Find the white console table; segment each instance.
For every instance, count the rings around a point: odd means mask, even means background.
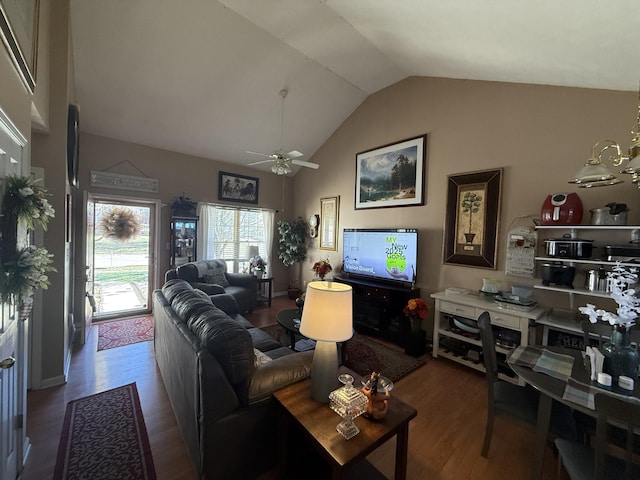
[[[472,352],[479,352],[482,346],[481,340],[453,332],[450,328],[449,315],[476,321],[485,310],[489,312],[492,325],[519,332],[520,340],[520,345],[528,345],[530,338],[535,339],[535,321],[544,315],[546,308],[539,306],[527,311],[502,307],[489,298],[473,292],[466,294],[450,294],[443,292],[438,292],[430,295],[435,299],[435,308],[433,338],[433,357],[442,356],[480,371],[485,371],[484,364],[478,359],[452,352],[441,345],[441,337],[445,337],[467,345]],[[496,345],[496,352],[500,360],[505,357],[512,350]],[[515,383],[523,383],[516,377],[511,377],[499,372],[499,378]]]

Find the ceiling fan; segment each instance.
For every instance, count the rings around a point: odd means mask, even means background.
[[[267,154],[250,151],[245,152],[250,154],[268,157],[268,159],[247,164],[250,166],[256,165],[268,162],[274,162],[274,164],[271,168],[272,172],[278,175],[286,175],[291,172],[291,165],[297,165],[317,169],[320,165],[313,163],[297,159],[304,154],[296,150],[293,150],[287,153],[282,148],[282,143],[284,124],[284,100],[289,92],[285,89],[281,89],[279,93],[282,98],[281,129],[281,140],[280,142],[281,148],[275,151],[271,154]]]

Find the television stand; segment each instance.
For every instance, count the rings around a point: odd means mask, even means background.
[[[415,345],[410,336],[410,323],[402,311],[410,298],[420,297],[420,289],[406,285],[389,283],[357,277],[335,276],[334,280],[351,286],[353,294],[353,319],[355,331],[371,334],[391,341],[408,349],[407,353],[416,356],[423,354],[425,345]]]

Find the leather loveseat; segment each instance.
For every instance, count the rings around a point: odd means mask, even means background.
[[[227,272],[226,261],[214,259],[215,260],[205,260],[186,263],[168,271],[165,275],[165,281],[172,279],[184,279],[194,287],[199,289],[210,295],[225,293],[233,295],[238,303],[239,312],[250,312],[257,306],[257,280],[255,276],[250,274],[234,273]]]
[[[272,395],[274,391],[310,376],[313,352],[295,352],[285,347],[237,313],[237,305],[233,296],[226,294],[209,296],[194,288],[187,281],[174,279],[167,282],[162,288],[153,292],[154,332],[154,348],[156,360],[184,441],[200,479],[252,479],[275,466],[278,410]]]

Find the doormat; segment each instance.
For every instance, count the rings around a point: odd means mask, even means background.
[[[135,383],[68,402],[62,430],[53,479],[58,480],[87,479],[125,479],[156,480],[156,475],[153,460],[137,389]]]
[[[153,340],[154,329],[153,315],[147,315],[145,316],[135,317],[109,322],[98,324],[98,351],[109,349],[136,343]]]
[[[365,376],[374,371],[379,372],[394,382],[402,378],[425,364],[424,360],[407,355],[402,350],[393,348],[368,335],[355,333],[353,337],[343,344],[343,364],[360,375]],[[277,324],[261,328],[278,341],[282,338],[283,328]]]

